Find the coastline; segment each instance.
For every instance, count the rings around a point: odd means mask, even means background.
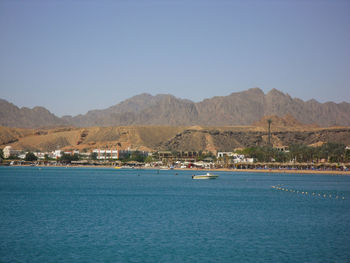
[[[264,173],[274,173],[293,174],[324,174],[343,175],[350,175],[350,171],[344,171],[324,170],[294,170],[274,169],[215,169],[212,171],[220,171],[239,172],[245,172]]]
[[[204,171],[217,172],[228,172],[235,173],[239,172],[248,173],[270,173],[291,174],[318,174],[341,175],[345,175],[350,176],[350,171],[325,170],[317,170],[283,169],[234,169],[224,168],[210,169],[188,168],[178,168],[168,169],[153,167],[138,167],[134,168],[130,167],[131,168],[125,168],[123,169],[138,170],[165,170],[172,171],[170,170],[178,171],[182,171],[197,172],[201,171],[206,172]],[[47,167],[51,167],[62,168],[66,167],[73,168],[106,168],[113,169],[115,166],[101,165],[97,166],[93,165],[70,165],[54,166],[38,165],[34,166],[30,165],[13,165],[8,167],[41,167],[39,168]]]
[[[350,171],[345,171],[325,170],[297,170],[277,169],[230,169],[226,168],[210,169],[195,169],[183,168],[185,169],[178,168],[174,168],[174,170],[196,171],[208,171],[213,172],[217,171],[224,172],[230,172],[257,173],[272,173],[293,174],[323,174],[342,175],[346,175],[350,176]]]

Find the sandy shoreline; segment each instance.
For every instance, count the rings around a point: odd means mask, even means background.
[[[207,171],[214,172],[226,172],[237,173],[241,172],[246,173],[271,173],[292,174],[321,174],[344,175],[350,175],[350,171],[346,171],[324,170],[298,170],[276,169],[230,169],[226,168],[210,169],[185,168],[178,168],[168,169],[152,167],[142,167],[140,168],[125,168],[132,170],[167,170],[182,171],[195,172],[201,171],[205,172]],[[113,166],[108,166],[100,165],[102,166],[86,165],[80,165],[58,166],[52,166],[38,165],[34,167],[60,167],[65,168],[63,167],[78,168],[108,168],[113,169]],[[33,166],[27,165],[14,165],[11,167],[31,167]]]
[[[196,171],[205,171],[216,172],[214,171],[230,172],[234,173],[238,172],[251,173],[272,173],[293,174],[331,174],[346,175],[350,175],[350,171],[346,171],[322,170],[294,170],[274,169],[229,169],[225,168],[211,169],[184,169],[176,168],[174,170]]]
[[[350,171],[338,171],[328,170],[330,171],[324,170],[294,170],[274,169],[216,169],[212,171],[219,171],[238,172],[245,172],[264,173],[276,173],[295,174],[333,174],[346,175],[350,175]]]

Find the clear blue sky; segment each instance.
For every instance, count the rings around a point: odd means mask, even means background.
[[[22,107],[44,106],[57,115],[86,113],[89,109],[106,108],[132,96],[145,92],[153,94],[165,93],[197,101],[214,96],[221,96],[259,86],[265,93],[274,88],[304,100],[314,98],[319,101],[350,102],[350,0],[321,0],[265,1],[261,0],[225,1],[221,0],[203,1],[190,0],[168,1],[164,0],[152,1],[32,1],[0,0],[0,97]]]

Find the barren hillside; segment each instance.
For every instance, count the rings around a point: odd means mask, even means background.
[[[78,128],[71,127],[52,129],[20,129],[0,127],[0,149],[10,144],[14,149],[30,150],[51,151],[57,149],[88,151],[98,148],[106,149],[126,149],[151,151],[156,150],[199,151],[230,151],[236,148],[263,145],[267,145],[267,131],[266,127],[253,126],[221,127],[204,127],[198,126],[184,127],[162,126],[127,126],[123,127],[100,127]],[[322,144],[324,142],[339,142],[350,146],[350,128],[346,127],[322,128],[317,128],[300,126],[288,127],[275,127],[272,122],[272,143],[276,146],[288,145],[297,143],[301,144],[314,145]],[[262,125],[266,122],[262,121]]]

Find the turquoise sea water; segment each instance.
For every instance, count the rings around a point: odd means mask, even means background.
[[[217,172],[221,176],[216,180],[192,180],[191,175],[195,172],[181,171],[129,170],[74,168],[0,167],[0,262],[350,262],[350,176],[273,174],[228,172]],[[295,190],[300,193],[273,189],[276,185]]]

